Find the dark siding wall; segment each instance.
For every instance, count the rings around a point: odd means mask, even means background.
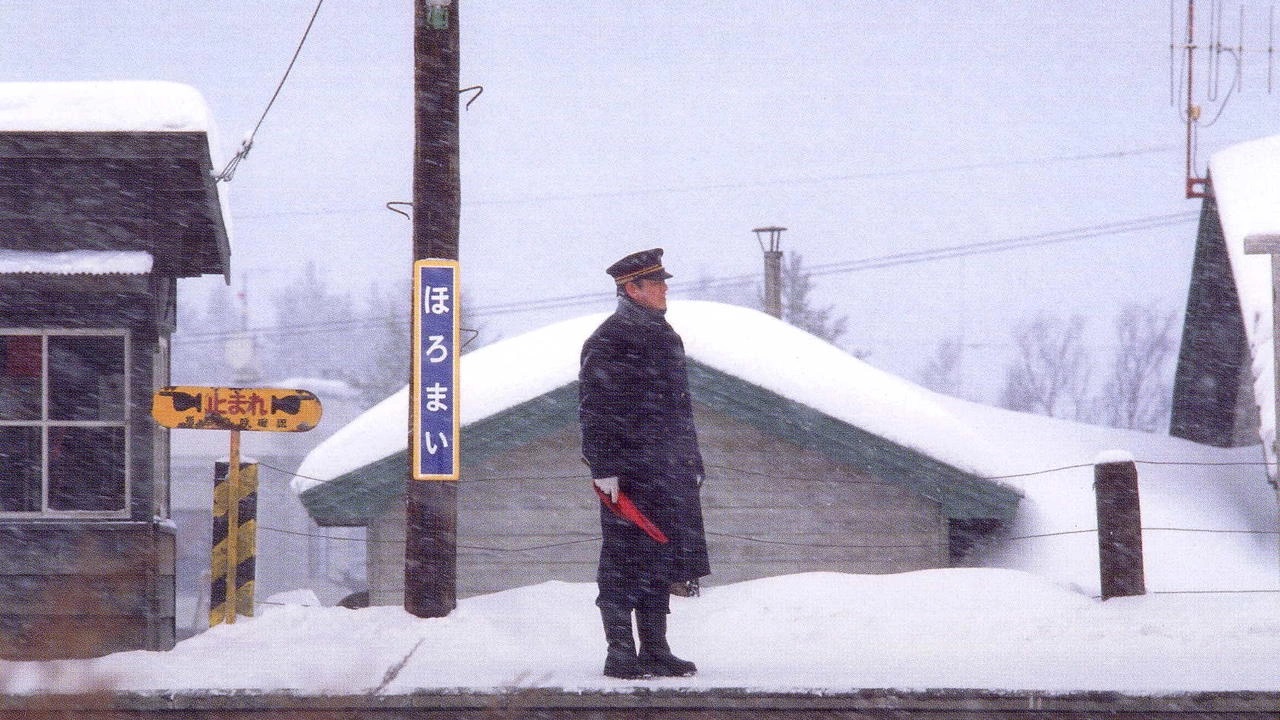
[[[899,486],[858,474],[818,454],[791,445],[730,417],[697,407],[696,420],[709,477],[702,493],[713,574],[706,583],[721,584],[768,576],[813,571],[888,573],[949,566],[948,525],[937,504]],[[579,430],[575,424],[531,444],[491,456],[481,464],[467,468],[459,493],[459,594],[465,596],[551,580],[594,582],[599,546],[598,504],[580,460]],[[403,545],[388,550],[384,561],[393,561]]]
[[[174,532],[154,518],[164,515],[167,478],[162,465],[158,470],[155,444],[163,431],[150,418],[150,403],[156,380],[155,353],[160,334],[156,321],[163,321],[174,299],[171,282],[154,285],[148,276],[19,276],[0,277],[0,326],[51,329],[127,329],[130,355],[130,502],[127,521],[7,518],[0,521],[0,656],[18,658],[92,656],[125,649],[168,649],[174,644]]]
[[[158,340],[154,332],[135,330],[130,334],[131,367],[130,426],[131,448],[131,519],[138,521],[148,521],[156,517],[167,517],[167,468],[157,466],[155,446],[160,434],[167,431],[156,424],[151,416],[151,401],[155,386],[155,354]]]
[[[168,515],[167,435],[150,420],[152,390],[167,380],[167,355],[156,353],[161,339],[173,331],[176,305],[175,277],[227,272],[229,248],[204,133],[94,133],[0,132],[0,230],[7,248],[50,252],[85,249],[150,251],[154,261],[151,275],[57,275],[28,273],[0,275],[0,327],[127,329],[129,341],[129,503],[126,519],[34,519],[10,516],[0,520],[0,654],[11,657],[95,655],[114,650],[171,648],[174,640],[174,538],[172,530],[154,519]]]
[[[1250,370],[1251,360],[1240,303],[1214,200],[1208,197],[1203,203],[1188,299],[1184,329],[1175,379],[1170,435],[1218,447],[1232,447],[1257,443],[1257,407],[1252,395]]]
[[[0,657],[23,659],[95,656],[126,649],[169,649],[174,644],[174,534],[170,528],[153,523],[111,522],[0,522]]]

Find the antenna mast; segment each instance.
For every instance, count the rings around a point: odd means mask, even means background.
[[[1187,199],[1207,197],[1207,178],[1195,176],[1193,162],[1197,125],[1200,118],[1201,107],[1195,103],[1194,91],[1195,43],[1194,16],[1194,0],[1188,0],[1187,5],[1186,37],[1184,45],[1185,55],[1186,93],[1185,97],[1186,103],[1184,115],[1186,130],[1185,157],[1185,191]]]
[[[1184,41],[1179,45],[1175,6],[1176,0],[1170,0],[1170,79],[1171,103],[1176,107],[1182,99],[1181,115],[1185,125],[1185,194],[1188,199],[1208,197],[1209,191],[1209,179],[1197,173],[1196,156],[1199,128],[1213,125],[1218,120],[1234,92],[1242,88],[1245,24],[1244,7],[1239,8],[1239,40],[1235,47],[1223,44],[1223,0],[1212,0],[1209,12],[1209,40],[1206,45],[1208,86],[1205,92],[1205,102],[1217,104],[1216,112],[1207,123],[1202,124],[1205,115],[1203,106],[1197,102],[1195,67],[1197,49],[1195,0],[1187,0]],[[1268,16],[1267,89],[1271,94],[1274,50],[1274,6]],[[1234,60],[1234,68],[1224,92],[1221,81],[1224,54]],[[1180,55],[1185,79],[1185,88],[1182,98],[1178,97],[1178,70],[1176,66]]]

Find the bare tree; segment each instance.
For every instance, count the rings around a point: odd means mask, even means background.
[[[787,322],[829,342],[835,343],[846,332],[847,316],[834,316],[834,306],[828,306],[820,309],[814,306],[810,294],[813,288],[811,274],[803,268],[803,260],[802,255],[792,252],[783,266],[781,276],[782,310],[782,319]],[[765,302],[761,293],[760,302],[762,308]]]
[[[686,296],[694,299],[711,301],[742,306],[752,306],[756,302],[755,293],[751,279],[743,279],[730,282],[720,278],[714,278],[704,273],[699,275],[694,285],[685,291]]]
[[[174,384],[215,385],[230,384],[232,371],[227,362],[224,350],[227,340],[235,334],[241,325],[241,314],[235,310],[232,301],[232,290],[220,286],[212,289],[204,299],[203,309],[198,296],[178,291],[178,328],[172,339],[171,380]]]
[[[385,292],[376,283],[370,286],[364,297],[365,313],[361,329],[366,337],[365,349],[371,352],[360,365],[347,368],[344,380],[359,389],[366,403],[372,405],[397,391],[409,381],[410,368],[410,331],[409,310],[404,299],[410,296],[408,283],[400,283],[393,292]]]
[[[1121,308],[1115,322],[1117,344],[1109,378],[1106,382],[1099,403],[1099,420],[1114,427],[1153,431],[1162,430],[1167,424],[1172,401],[1170,384],[1166,375],[1168,364],[1176,349],[1175,328],[1175,314],[1171,311],[1162,313],[1152,304],[1130,303]]]
[[[1089,412],[1087,391],[1090,372],[1090,361],[1083,343],[1085,319],[1077,314],[1066,320],[1042,314],[1014,329],[1016,357],[1008,367],[1000,402],[1002,406],[1010,409],[1070,419],[1085,419]]]
[[[961,342],[957,337],[943,338],[936,346],[934,354],[919,371],[917,377],[921,385],[937,392],[959,396],[962,383],[961,366],[963,348]]]
[[[264,368],[266,377],[315,377],[336,379],[349,377],[352,367],[359,367],[368,355],[368,341],[361,329],[352,298],[348,293],[335,291],[320,275],[314,263],[307,263],[301,275],[274,292],[275,325],[263,340],[267,350],[264,354]]]

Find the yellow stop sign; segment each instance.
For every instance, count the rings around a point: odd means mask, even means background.
[[[313,392],[298,389],[170,386],[157,391],[153,396],[152,415],[158,424],[168,428],[295,432],[309,431],[319,423],[323,411],[320,401]]]

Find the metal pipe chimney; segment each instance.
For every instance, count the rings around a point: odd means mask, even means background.
[[[782,319],[781,274],[783,253],[780,249],[780,242],[781,234],[786,228],[774,226],[753,229],[764,255],[764,308],[765,312],[777,318]],[[767,243],[765,237],[766,233],[768,238]]]

